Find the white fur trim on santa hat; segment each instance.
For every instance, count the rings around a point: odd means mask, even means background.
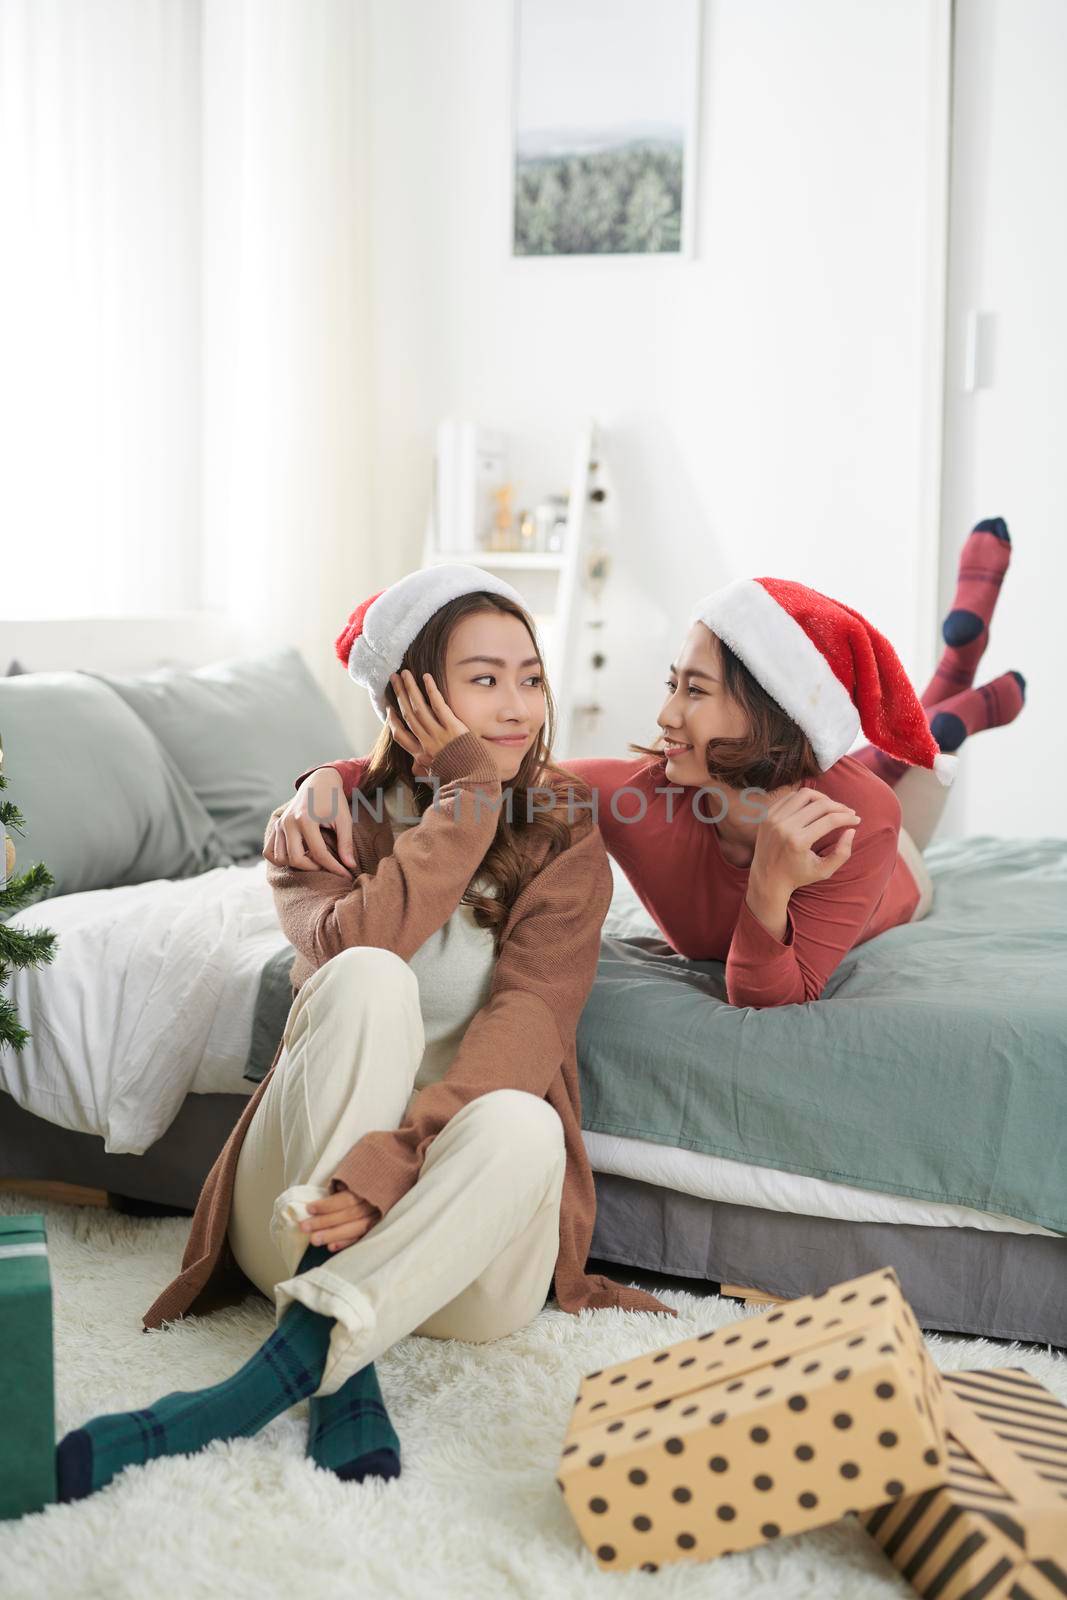
[[[391,674],[398,671],[408,647],[438,609],[462,595],[483,591],[499,594],[525,607],[525,603],[516,589],[486,570],[467,563],[448,563],[423,568],[406,575],[381,593],[364,614],[362,633],[353,641],[348,660],[348,672],[354,681],[366,687],[379,720],[386,722],[385,694]]]
[[[689,622],[701,621],[739,657],[776,702],[795,721],[809,739],[821,771],[827,770],[848,751],[860,731],[860,717],[852,698],[800,624],[755,579],[734,580],[700,601]]]

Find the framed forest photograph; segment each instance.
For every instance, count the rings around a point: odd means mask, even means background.
[[[700,65],[700,0],[515,0],[514,31],[512,255],[517,256],[684,256],[692,254]]]

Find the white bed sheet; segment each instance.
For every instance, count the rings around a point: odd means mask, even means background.
[[[263,961],[286,945],[266,879],[266,861],[255,859],[185,880],[157,880],[139,885],[57,897],[15,914],[14,926],[51,928],[57,935],[56,959],[50,966],[14,972],[9,992],[32,1036],[22,1052],[0,1051],[0,1086],[31,1113],[75,1130],[102,1136],[110,1153],[141,1154],[166,1131],[188,1093],[252,1093],[254,1086],[243,1078]],[[856,1220],[1058,1235],[1031,1222],[956,1206],[909,1199],[635,1139],[584,1132],[593,1170],[613,1173],[714,1200],[800,1214]],[[614,861],[615,891],[604,932],[619,937],[659,934]]]
[[[259,975],[267,955],[285,945],[261,859],[248,866],[220,867],[186,880],[161,880],[52,898],[15,914],[11,926],[51,929],[57,936],[53,963],[14,972],[9,992],[31,1037],[21,1052],[0,1051],[0,1085],[24,1108],[63,1127],[102,1136],[108,1153],[141,1154],[167,1130],[188,1092],[250,1091],[241,1077],[248,1055]]]
[[[708,1199],[776,1211],[851,1221],[906,1223],[919,1226],[958,1227],[1063,1238],[1053,1230],[1023,1220],[949,1204],[912,1199],[645,1141],[585,1131],[583,1135],[593,1171],[612,1173]]]

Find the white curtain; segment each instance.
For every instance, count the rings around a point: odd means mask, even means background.
[[[367,273],[367,19],[362,0],[0,0],[0,335],[0,438],[0,618],[130,615],[219,607],[244,625],[249,647],[294,642],[347,714],[352,689],[332,652],[332,640],[386,558],[367,527],[370,330]]]
[[[359,0],[204,0],[204,167],[203,180],[205,416],[203,465],[206,597],[244,621],[251,643],[295,642],[350,721],[363,705],[333,652],[334,639],[353,608],[371,588],[382,553],[367,516],[371,317],[368,303],[367,72],[366,10]]]
[[[200,481],[199,107],[200,7],[153,0],[0,0],[0,616],[15,618],[105,615],[177,609],[196,605]]]

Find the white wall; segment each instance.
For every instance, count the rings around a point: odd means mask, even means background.
[[[964,833],[1064,835],[1067,756],[1061,696],[1064,658],[1063,594],[1067,593],[1067,541],[1063,534],[1067,493],[1067,392],[1063,380],[1067,349],[1067,210],[1063,172],[1067,171],[1067,9],[1062,0],[960,0],[956,13],[952,220],[946,388],[943,600],[951,604],[959,545],[976,520],[1001,514],[1013,538],[1012,562],[999,599],[977,682],[1016,668],[1028,679],[1027,703],[1016,723],[969,741],[945,822]],[[992,336],[983,361],[986,385],[970,393],[964,387],[966,322],[971,309],[992,314]]]
[[[604,723],[572,739],[572,751],[624,752],[627,740],[649,734],[691,601],[737,575],[771,574],[801,579],[858,607],[893,640],[912,676],[925,683],[936,646],[938,355],[940,334],[938,110],[946,90],[945,7],[925,0],[709,0],[705,10],[698,246],[696,260],[510,260],[508,249],[511,5],[492,0],[375,0],[371,16],[372,219],[376,440],[372,492],[378,529],[393,542],[396,574],[419,561],[434,424],[448,410],[521,432],[557,424],[564,437],[590,412],[606,426],[617,523]]]

